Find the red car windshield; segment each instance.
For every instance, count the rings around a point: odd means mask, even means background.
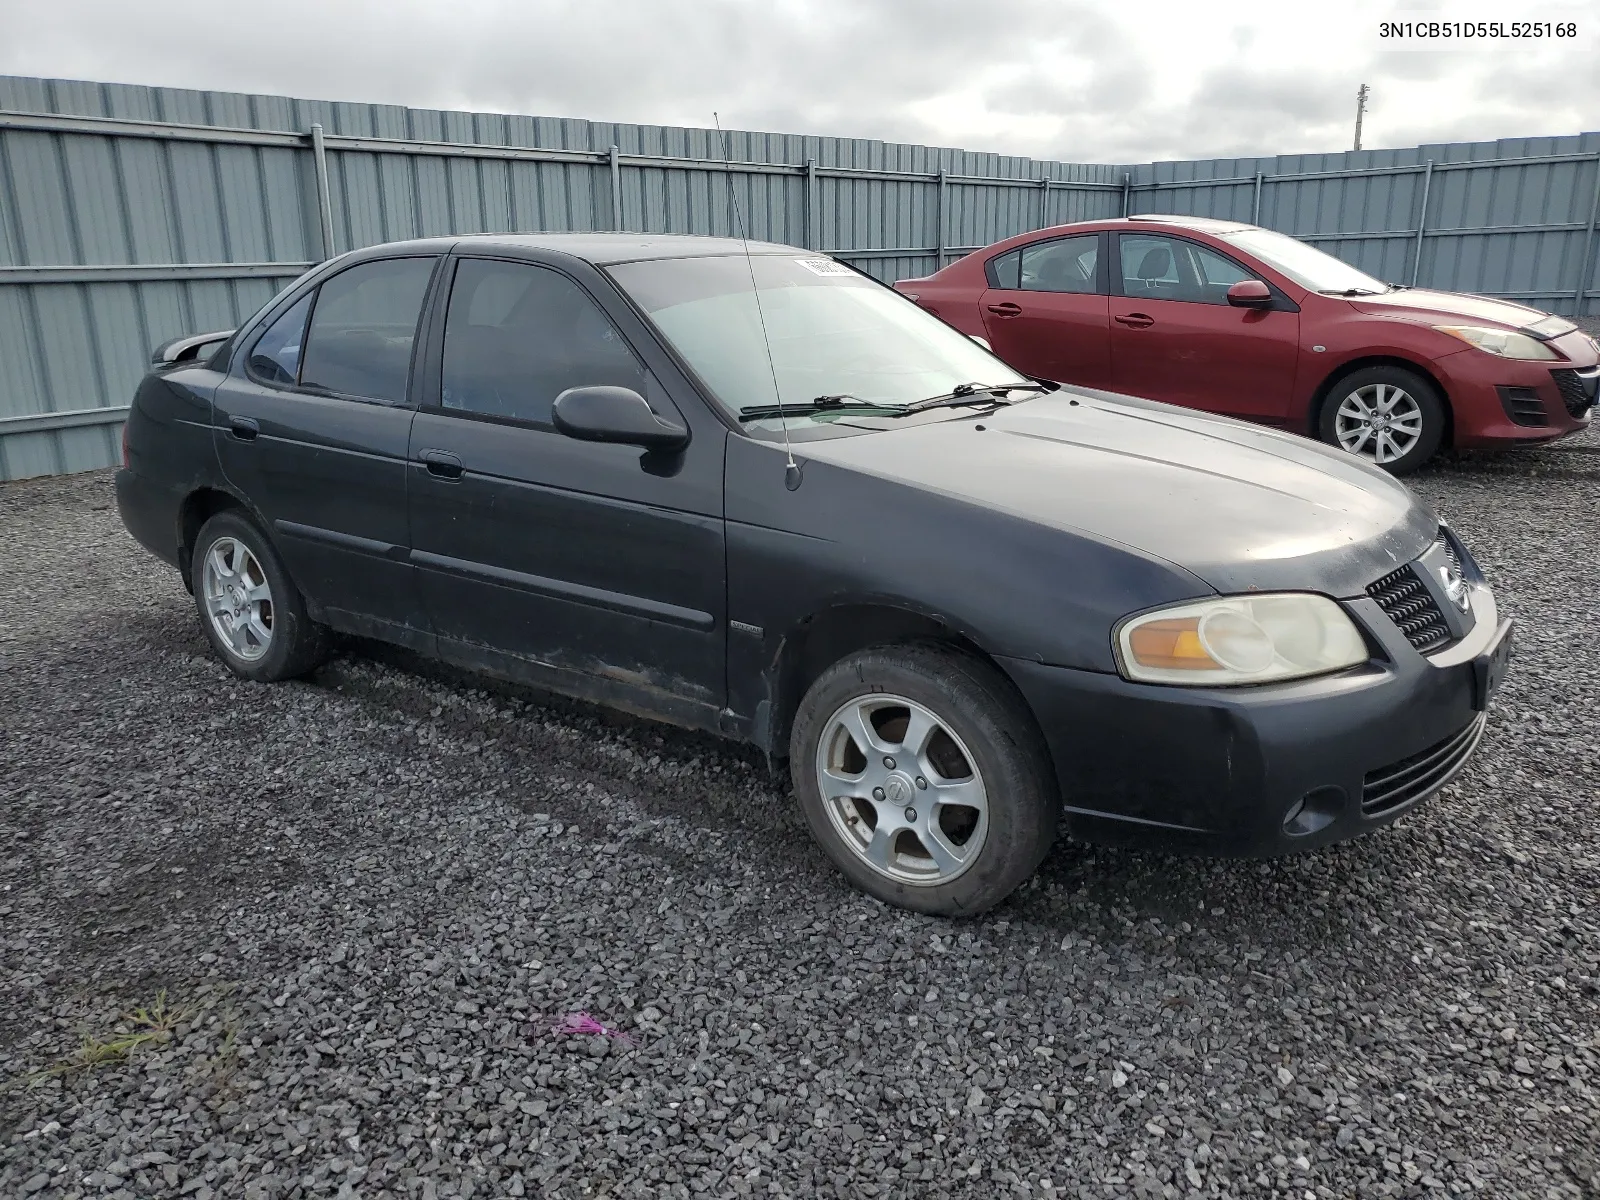
[[[1391,290],[1391,286],[1324,252],[1296,239],[1277,232],[1261,229],[1248,229],[1219,235],[1223,240],[1254,256],[1270,267],[1309,290],[1337,294],[1380,294]]]

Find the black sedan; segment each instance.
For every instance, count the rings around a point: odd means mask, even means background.
[[[321,264],[236,330],[167,343],[132,404],[116,492],[127,529],[182,574],[215,650],[237,675],[264,683],[312,671],[336,631],[387,640],[465,666],[755,744],[788,767],[814,835],[856,885],[894,904],[941,914],[972,913],[997,903],[1031,875],[1056,836],[1258,855],[1316,846],[1375,829],[1441,786],[1471,755],[1510,649],[1509,629],[1467,548],[1403,486],[1379,470],[1303,439],[1161,404],[1026,378],[892,290],[834,260],[792,247],[692,237],[574,234],[435,239],[372,247]]]

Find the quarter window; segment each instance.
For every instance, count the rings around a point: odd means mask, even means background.
[[[257,340],[251,351],[247,365],[252,374],[266,383],[291,386],[297,382],[305,326],[314,293],[308,293],[275,321]]]
[[[399,258],[364,263],[342,272],[321,285],[310,321],[300,379],[302,386],[395,403],[406,400],[411,355],[424,294],[436,260],[432,258]]]
[[[441,399],[445,408],[548,425],[554,400],[563,391],[577,386],[612,385],[645,392],[644,371],[618,331],[585,291],[560,273],[535,265],[494,260],[466,259],[457,268],[446,319]]]
[[[1001,289],[1016,290],[1019,284],[1021,250],[1014,250],[994,260],[990,264],[994,279],[994,286]]]

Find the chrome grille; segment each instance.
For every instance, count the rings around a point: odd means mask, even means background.
[[[1451,640],[1450,628],[1437,603],[1410,563],[1384,576],[1366,590],[1368,595],[1375,600],[1416,649],[1425,653]],[[1445,549],[1459,572],[1460,564],[1448,539],[1443,539]]]

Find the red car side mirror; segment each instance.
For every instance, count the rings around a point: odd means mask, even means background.
[[[1230,305],[1238,307],[1264,307],[1270,305],[1273,299],[1269,288],[1263,281],[1252,279],[1238,281],[1228,289],[1227,300]]]

